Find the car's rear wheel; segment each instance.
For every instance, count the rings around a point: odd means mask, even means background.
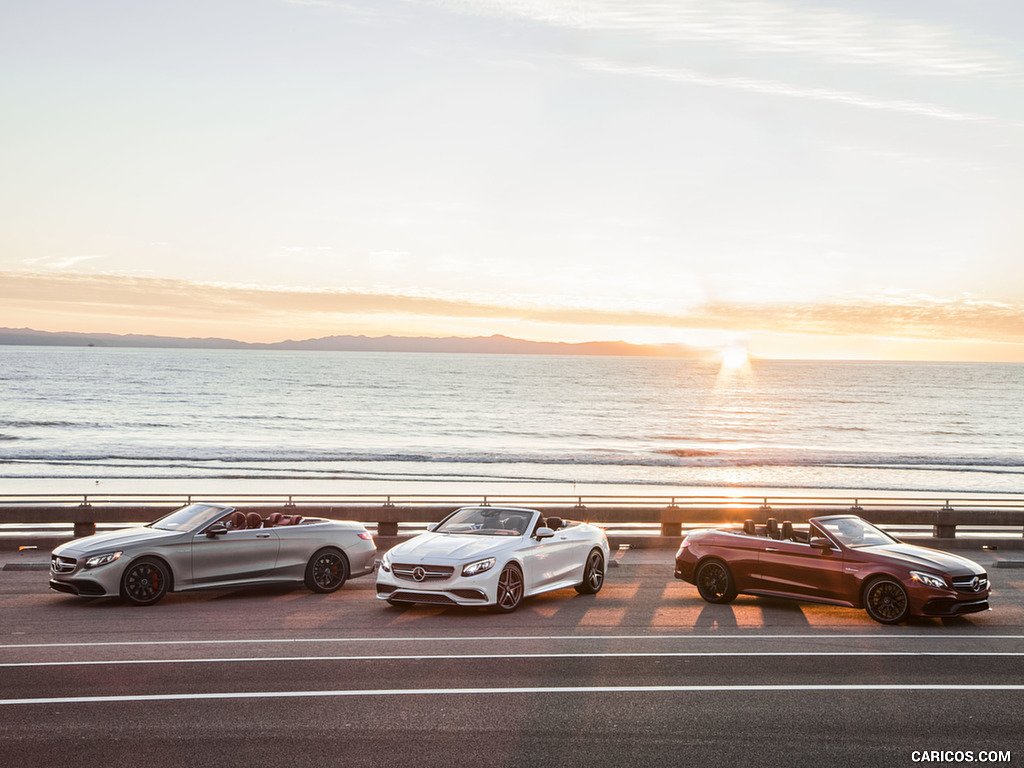
[[[524,581],[522,572],[517,564],[509,563],[504,566],[499,576],[497,587],[497,599],[494,609],[500,612],[512,612],[519,606],[524,594]]]
[[[348,564],[344,555],[338,550],[331,548],[325,548],[316,552],[308,562],[305,575],[305,584],[310,590],[320,593],[330,593],[342,588],[348,577]]]
[[[696,571],[695,580],[699,593],[704,600],[710,603],[722,604],[731,602],[737,595],[733,578],[728,566],[724,562],[717,560],[710,560],[701,564]]]
[[[604,557],[600,550],[594,548],[589,555],[584,570],[583,581],[574,587],[579,594],[595,594],[600,591],[603,585],[605,573],[604,562]]]
[[[122,599],[132,604],[141,606],[154,604],[160,601],[170,588],[170,571],[162,561],[150,558],[143,558],[129,565],[122,575],[120,593]]]
[[[909,599],[905,588],[895,579],[888,577],[882,577],[871,582],[867,587],[864,594],[864,607],[869,616],[877,622],[885,624],[897,624],[909,617]]]

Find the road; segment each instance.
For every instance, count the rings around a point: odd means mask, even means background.
[[[279,587],[169,595],[159,606],[135,609],[112,600],[88,601],[47,591],[45,571],[0,571],[0,742],[5,766],[101,765],[210,766],[575,766],[616,765],[898,766],[1024,763],[1024,569],[992,569],[994,611],[954,620],[916,620],[897,627],[881,627],[860,611],[744,596],[727,607],[703,604],[693,587],[672,579],[671,553],[625,552],[598,596],[578,596],[572,589],[529,600],[513,615],[439,607],[392,608],[375,600],[372,578],[354,580],[332,596]]]

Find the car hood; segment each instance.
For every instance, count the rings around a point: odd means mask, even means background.
[[[53,550],[54,554],[62,555],[80,556],[88,554],[96,554],[102,551],[127,547],[144,542],[151,544],[157,544],[162,540],[171,539],[182,536],[182,532],[176,531],[165,531],[148,527],[141,526],[97,534],[73,540],[59,546]]]
[[[981,574],[985,572],[981,566],[967,558],[941,551],[904,543],[871,547],[869,551],[885,554],[902,561],[910,567],[928,567],[948,573],[952,575]]]
[[[461,562],[490,556],[501,550],[508,548],[510,544],[518,543],[521,538],[472,535],[425,533],[398,545],[390,551],[392,559],[401,558],[401,562],[456,561]]]

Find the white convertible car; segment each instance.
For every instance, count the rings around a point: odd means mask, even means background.
[[[468,606],[493,606],[497,611],[510,612],[517,608],[524,597],[570,587],[582,594],[595,594],[602,588],[610,550],[604,531],[590,524],[553,517],[543,518],[537,510],[504,507],[476,506],[460,508],[422,534],[400,544],[383,555],[376,583],[377,597],[394,605],[421,603]]]

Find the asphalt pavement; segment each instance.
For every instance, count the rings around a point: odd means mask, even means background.
[[[138,609],[113,600],[85,600],[47,590],[44,553],[4,553],[0,575],[0,734],[4,765],[301,766],[570,766],[627,765],[883,766],[1005,764],[1024,761],[1021,706],[1024,701],[1024,569],[997,566],[1016,557],[972,550],[969,555],[989,568],[994,587],[991,611],[951,620],[916,619],[894,628],[875,624],[860,610],[743,596],[726,606],[704,604],[693,587],[673,579],[671,550],[618,551],[601,594],[581,597],[571,589],[529,599],[513,614],[429,606],[395,608],[375,600],[372,577],[352,580],[338,593],[318,596],[302,588],[268,587],[173,594],[156,606]]]

